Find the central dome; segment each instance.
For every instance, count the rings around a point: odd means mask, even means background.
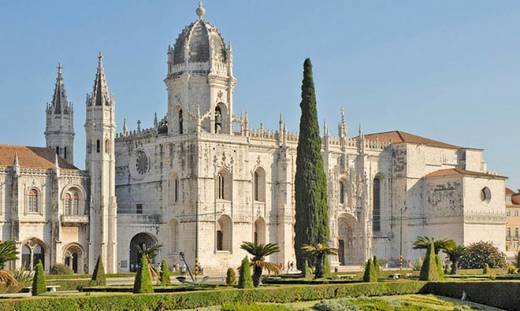
[[[174,46],[174,65],[181,64],[185,62],[196,63],[201,63],[208,62],[212,59],[222,63],[227,63],[228,57],[227,58],[226,46],[222,37],[217,28],[200,18],[188,26],[182,31],[178,37]]]

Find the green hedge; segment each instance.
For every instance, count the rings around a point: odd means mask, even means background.
[[[264,278],[262,282],[265,284],[269,284],[292,285],[300,285],[323,284],[342,284],[361,283],[361,280],[347,279],[346,278],[342,279],[338,278],[339,279],[302,279],[304,278],[296,279],[291,279],[269,278]]]
[[[201,290],[214,289],[218,287],[225,288],[225,285],[221,286],[213,284],[203,284],[195,286],[178,285],[166,286],[154,286],[153,289],[155,293],[183,292]],[[125,292],[129,293],[133,292],[133,286],[129,285],[122,285],[118,286],[94,286],[84,287],[80,290],[83,292],[116,292],[120,293]]]
[[[465,282],[433,282],[427,283],[423,289],[422,293],[429,293],[437,295],[451,297],[459,299],[463,296],[464,291],[466,294],[466,300],[506,310],[519,310],[520,282],[495,281]]]
[[[2,301],[2,311],[22,310],[26,311],[37,310],[51,310],[55,311],[70,310],[158,310],[191,309],[201,307],[237,302],[247,304],[262,302],[277,303],[288,303],[302,301],[328,299],[340,297],[347,297],[393,295],[419,293],[426,283],[417,281],[403,282],[364,283],[348,284],[311,285],[275,287],[269,287],[250,289],[223,289],[167,294],[120,294],[96,296],[80,296],[15,299],[7,299]]]

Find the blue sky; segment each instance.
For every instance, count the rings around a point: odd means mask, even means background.
[[[298,129],[300,84],[303,59],[309,57],[313,60],[320,118],[335,132],[341,107],[345,108],[351,136],[355,134],[360,123],[366,133],[397,129],[463,146],[485,148],[489,169],[511,177],[507,184],[520,189],[520,145],[517,141],[520,134],[520,1],[458,1],[438,0],[434,1],[258,0],[206,0],[207,17],[233,45],[235,74],[238,80],[235,97],[235,114],[247,110],[252,125],[276,128],[280,112],[284,115],[291,132]],[[163,116],[167,110],[167,98],[163,81],[166,71],[166,51],[168,44],[172,44],[183,27],[195,19],[197,0],[115,1],[0,1],[0,143],[44,145],[45,103],[51,100],[58,61],[63,63],[66,90],[75,107],[76,157],[78,166],[84,167],[84,112],[85,94],[91,91],[98,51],[103,51],[109,86],[117,101],[117,119],[120,127],[125,116],[134,129],[139,118],[145,127],[152,124],[154,111]]]

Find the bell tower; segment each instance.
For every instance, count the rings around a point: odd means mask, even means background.
[[[116,129],[115,118],[115,99],[109,92],[108,86],[106,81],[103,63],[103,57],[100,52],[98,62],[96,76],[92,93],[86,96],[86,121],[85,125],[86,135],[86,167],[90,176],[90,220],[89,271],[93,270],[97,258],[101,257],[108,274],[117,272],[117,207],[115,191],[115,133]]]
[[[60,156],[73,165],[74,132],[73,119],[73,109],[72,104],[68,101],[65,89],[61,64],[59,64],[55,86],[54,93],[51,104],[47,104],[46,113],[46,131],[45,129],[46,146],[54,150]]]

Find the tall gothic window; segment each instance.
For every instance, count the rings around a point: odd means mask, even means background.
[[[179,111],[179,115],[178,113],[179,121],[179,134],[183,134],[183,113],[182,109],[180,110]]]
[[[105,141],[105,153],[109,153],[110,151],[110,142],[107,138]]]
[[[56,146],[56,154],[58,154],[59,156],[60,152],[60,147],[58,146]]]
[[[177,177],[174,182],[174,188],[175,186],[174,193],[174,201],[177,202],[178,202],[179,196],[179,181]]]
[[[344,204],[345,202],[345,183],[342,181],[340,181],[339,184],[339,198],[340,204]]]
[[[96,152],[99,153],[100,153],[101,145],[99,138],[96,142]]]
[[[376,177],[373,182],[373,231],[378,232],[381,230],[381,181],[380,177]]]
[[[29,191],[28,198],[28,212],[33,213],[37,213],[39,209],[38,207],[39,205],[39,194],[37,190],[36,189],[32,189]]]
[[[67,147],[64,147],[64,159],[67,159]]]
[[[215,109],[215,133],[220,133],[222,129],[222,114],[221,109],[218,105]]]
[[[266,190],[265,171],[260,166],[254,173],[254,181],[253,179],[254,187],[254,199],[255,201],[264,202],[266,201],[266,193],[265,188]]]
[[[72,197],[70,193],[66,193],[65,196],[65,215],[72,215]]]
[[[220,199],[224,199],[225,197],[225,178],[223,174],[221,173],[219,173],[218,176],[218,198]]]

